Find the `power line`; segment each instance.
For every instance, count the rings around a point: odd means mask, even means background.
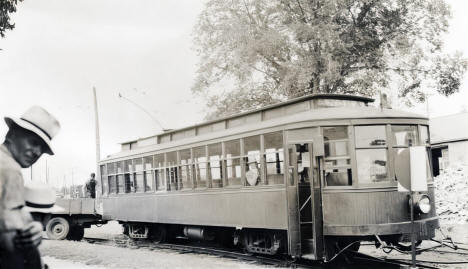
[[[161,130],[165,131],[168,129],[165,129],[159,121],[148,111],[143,107],[130,99],[125,97],[120,93],[118,93],[119,98],[122,98],[126,100],[134,105],[140,109],[148,115],[154,122],[158,124],[158,125],[161,129]]]

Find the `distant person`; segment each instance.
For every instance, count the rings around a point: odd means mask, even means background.
[[[86,191],[86,197],[92,198],[96,198],[96,185],[97,183],[95,179],[95,173],[91,173],[90,178],[86,183],[85,185]]]
[[[28,168],[38,160],[43,153],[53,155],[51,148],[51,140],[58,132],[60,128],[59,122],[43,108],[35,106],[25,112],[21,118],[15,118],[5,117],[5,121],[9,128],[4,142],[0,147],[0,268],[4,269],[17,268],[24,268],[23,262],[12,258],[17,251],[24,249],[36,248],[41,243],[43,226],[39,221],[21,222],[28,215],[32,218],[29,213],[21,211],[25,205],[24,194],[24,183],[21,171],[21,168]]]

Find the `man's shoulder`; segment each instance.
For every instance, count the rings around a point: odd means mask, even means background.
[[[6,176],[6,178],[15,177],[22,177],[21,170],[21,169],[17,163],[13,161],[9,160],[5,160],[1,158],[0,159],[0,180],[3,180]]]
[[[4,150],[0,150],[0,183],[2,183],[0,186],[5,186],[11,184],[23,184],[23,177],[21,172],[21,168],[19,165],[11,156],[4,152]]]
[[[8,172],[15,171],[21,173],[21,168],[20,166],[7,151],[7,150],[4,145],[0,145],[0,172],[5,171],[10,171]]]

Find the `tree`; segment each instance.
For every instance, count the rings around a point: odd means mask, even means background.
[[[200,57],[196,79],[191,91],[207,98],[208,104],[216,109],[209,117],[226,115],[294,97],[312,93],[340,93],[373,96],[380,90],[400,97],[409,103],[425,101],[425,89],[436,89],[440,94],[449,95],[458,91],[462,77],[467,68],[467,62],[461,54],[445,55],[442,49],[442,34],[448,30],[449,6],[442,0],[266,0],[209,0],[200,16],[194,30],[195,35],[194,42]]]
[[[15,25],[10,22],[10,14],[16,12],[16,10],[17,0],[0,0],[0,36],[3,38],[5,35],[5,31],[14,29]]]

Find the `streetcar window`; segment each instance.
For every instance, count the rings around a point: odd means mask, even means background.
[[[113,194],[117,193],[116,178],[113,174],[112,176],[108,176],[109,188],[109,193],[115,193]]]
[[[392,132],[393,146],[402,147],[400,146],[405,147],[414,146],[418,144],[417,135],[417,126],[413,125],[392,125],[391,128]]]
[[[375,125],[371,126],[357,126],[354,128],[355,132],[356,152],[356,157],[358,180],[359,184],[369,184],[379,182],[388,181],[387,157],[386,126],[384,125]]]
[[[109,193],[117,193],[116,176],[115,178],[116,167],[116,163],[111,163],[107,164],[108,186],[109,184]]]
[[[282,132],[275,132],[275,133],[264,134],[264,147],[265,149],[264,158],[266,166],[266,181],[268,185],[277,184],[284,184],[284,158],[283,141],[283,137]]]
[[[185,149],[187,150],[182,150],[179,152],[180,158],[180,176],[181,182],[179,183],[180,187],[180,189],[191,189],[192,187],[192,158],[190,153],[190,149]]]
[[[165,164],[164,163],[164,154],[156,154],[158,155],[154,155],[154,165],[153,165],[155,169],[154,173],[155,177],[155,189],[159,191],[162,191],[166,189],[164,168]]]
[[[201,146],[193,149],[194,158],[195,166],[195,171],[196,187],[206,187],[207,175],[207,163],[206,148],[205,146]]]
[[[352,107],[362,107],[366,105],[366,104],[362,102],[358,102],[350,100],[346,100],[326,99],[316,99],[318,100],[314,100],[314,102],[317,108],[321,108],[338,107],[345,107],[343,106]]]
[[[124,177],[120,176],[119,175],[118,184],[118,189],[119,193],[123,193],[123,192],[127,193],[134,192],[134,187],[133,176],[131,172],[133,172],[133,167],[132,160],[125,160],[123,164],[124,166],[124,173],[125,171]]]
[[[152,156],[146,156],[148,157],[144,157],[144,167],[145,171],[144,172],[144,177],[145,191],[152,191],[153,189],[153,174],[152,170],[153,158]]]
[[[108,185],[107,174],[105,165],[101,165],[100,167],[101,181],[102,193],[103,195],[107,195],[108,193]]]
[[[260,136],[254,136],[250,137],[244,138],[244,157],[243,157],[245,168],[246,182],[246,186],[253,186],[261,184],[261,173],[260,150],[261,150],[260,143]]]
[[[233,140],[225,142],[226,165],[227,177],[227,185],[234,186],[241,186],[241,175],[240,152],[240,139],[235,139],[237,140]]]
[[[168,152],[170,153],[166,153],[166,174],[168,181],[168,190],[173,191],[178,189],[178,184],[177,159],[177,152]]]
[[[114,163],[115,166],[114,171],[115,169],[114,173],[121,174],[123,173],[123,162],[116,162],[118,163]]]
[[[420,133],[421,139],[421,144],[425,146],[430,146],[429,131],[428,126],[423,126],[425,125],[421,126],[420,125],[420,129],[421,135]]]
[[[429,134],[429,130],[428,126],[422,125],[421,125],[419,129],[420,133],[420,137],[421,143],[422,146],[426,146],[427,156],[427,178],[432,181],[433,180],[432,173],[432,159],[433,161],[431,154],[430,141]]]
[[[389,179],[387,176],[387,149],[357,149],[356,152],[357,169],[358,175],[359,184],[373,183],[377,182],[388,181]]]
[[[109,163],[107,166],[107,174],[109,175],[117,173],[115,171],[115,163]]]
[[[323,127],[323,132],[325,152],[325,159],[324,157],[325,165],[324,169],[325,175],[325,182],[327,186],[352,186],[352,176],[350,159],[348,147],[348,130],[346,126],[336,126],[334,127]]]
[[[192,187],[192,162],[190,149],[186,149],[188,150],[184,150],[180,151],[181,167],[180,165],[181,175],[180,189],[191,189]]]
[[[386,146],[386,126],[382,125],[378,125],[374,126],[355,126],[355,141],[357,149],[358,148],[375,147]]]
[[[210,176],[213,188],[217,188],[222,187],[222,148],[221,143],[218,143],[209,145],[208,146],[209,162]]]
[[[138,192],[144,192],[144,185],[143,166],[143,162],[142,158],[137,158],[133,160],[133,162],[135,171],[134,174],[134,179],[135,191]]]

